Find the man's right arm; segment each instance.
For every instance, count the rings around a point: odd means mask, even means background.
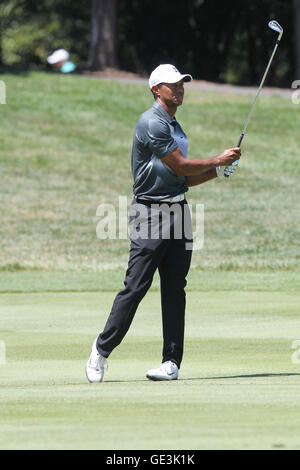
[[[241,153],[240,148],[234,148],[228,149],[223,152],[219,155],[215,157],[204,159],[189,159],[184,157],[179,147],[177,147],[174,151],[162,158],[161,157],[162,162],[171,168],[175,172],[177,176],[190,176],[200,174],[216,168],[219,166],[229,166],[235,161],[240,159]]]

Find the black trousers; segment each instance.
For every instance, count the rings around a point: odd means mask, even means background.
[[[184,346],[184,333],[186,298],[185,294],[186,278],[190,267],[192,251],[192,227],[189,209],[186,201],[174,204],[168,203],[152,205],[147,201],[134,199],[130,209],[130,237],[131,241],[128,267],[124,283],[125,288],[117,294],[104,329],[97,339],[97,349],[102,356],[108,357],[113,350],[123,339],[131,324],[139,304],[147,292],[151,285],[155,272],[158,268],[160,277],[162,318],[163,330],[163,346],[162,361],[174,361],[180,368]]]

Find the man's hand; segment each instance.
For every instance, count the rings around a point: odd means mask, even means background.
[[[218,162],[218,166],[224,166],[226,167],[231,165],[236,161],[240,159],[241,155],[241,148],[237,147],[235,148],[228,149],[221,153],[217,158]]]

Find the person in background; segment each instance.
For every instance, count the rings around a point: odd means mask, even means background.
[[[47,58],[47,62],[51,65],[53,65],[59,69],[61,73],[65,73],[64,74],[73,72],[76,68],[75,64],[71,61],[69,60],[70,54],[64,49],[59,49],[55,51]]]

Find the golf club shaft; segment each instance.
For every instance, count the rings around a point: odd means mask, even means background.
[[[265,81],[267,75],[278,47],[279,43],[279,39],[278,39],[275,46],[272,54],[266,69],[255,97],[251,107],[248,115],[245,121],[243,129],[240,138],[239,142],[240,144],[243,139],[242,135],[244,137],[245,133],[250,117],[252,113],[258,97],[261,91]],[[240,145],[237,146],[240,147]]]
[[[282,33],[280,33],[278,37],[274,48],[266,69],[262,78],[260,85],[258,89],[251,107],[250,110],[246,119],[241,133],[239,139],[237,146],[238,147],[240,148],[242,141],[244,137],[249,120],[252,113],[258,97],[261,91],[268,73],[274,57],[281,39]],[[233,163],[233,165],[238,165],[238,160]],[[229,174],[224,176],[229,177]]]

